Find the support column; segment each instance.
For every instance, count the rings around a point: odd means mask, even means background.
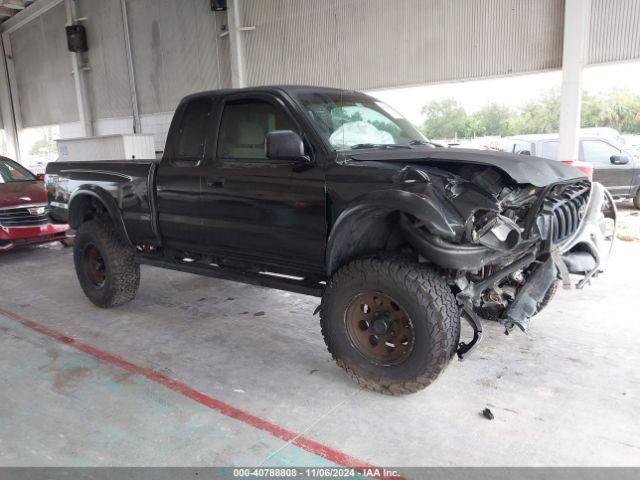
[[[7,142],[7,153],[9,157],[20,163],[21,159],[19,144],[18,129],[14,109],[13,100],[11,92],[11,85],[9,79],[5,48],[4,35],[0,35],[0,104],[3,127],[5,131]]]
[[[86,81],[84,70],[87,68],[84,61],[84,55],[81,53],[70,52],[72,68],[72,73],[74,78],[74,82],[79,119],[83,136],[88,137],[93,136],[93,126],[91,112],[87,94]],[[78,22],[77,11],[77,0],[65,0],[65,4],[67,17],[67,25],[73,25]]]
[[[242,0],[228,0],[228,8],[227,12],[230,44],[230,57],[231,63],[232,85],[235,88],[241,88],[246,86],[245,65],[244,44],[242,34],[243,29],[242,24]]]
[[[587,51],[591,4],[591,0],[566,0],[565,3],[562,77],[559,139],[558,154],[558,160],[578,160],[579,152],[579,135],[581,112],[581,94],[583,69],[587,62]]]

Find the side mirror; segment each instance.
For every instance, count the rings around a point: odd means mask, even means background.
[[[303,141],[298,134],[290,130],[279,130],[270,132],[266,136],[265,146],[267,158],[271,159],[294,160],[298,160],[305,157]]]
[[[37,180],[40,181],[44,182],[45,180],[45,174],[41,173],[36,175]]]
[[[531,154],[532,153],[528,150],[523,150],[519,152],[519,154],[524,155],[530,156]]]
[[[619,155],[614,155],[610,157],[610,160],[611,164],[618,165],[624,165],[629,163],[630,162],[630,158],[628,155],[624,154],[617,154]]]

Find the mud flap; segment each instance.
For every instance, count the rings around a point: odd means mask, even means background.
[[[504,322],[508,328],[516,324],[525,334],[529,328],[530,318],[538,311],[538,306],[542,301],[546,293],[550,287],[557,278],[558,272],[554,258],[549,258],[546,262],[541,265],[533,272],[512,303],[507,310]]]

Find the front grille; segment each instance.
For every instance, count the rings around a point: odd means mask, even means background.
[[[33,226],[45,224],[49,222],[48,216],[49,212],[49,207],[46,205],[32,205],[28,206],[5,208],[0,209],[0,226],[9,227]]]
[[[558,244],[566,240],[573,235],[580,225],[582,219],[586,211],[591,187],[590,181],[583,181],[571,184],[556,186],[547,197],[545,204],[545,211],[551,214],[551,240],[553,244]]]

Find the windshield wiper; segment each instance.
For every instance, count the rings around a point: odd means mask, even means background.
[[[364,143],[360,143],[362,144],[357,144],[350,147],[352,150],[361,149],[377,148],[380,149],[412,149],[411,145],[391,144],[382,144]]]

